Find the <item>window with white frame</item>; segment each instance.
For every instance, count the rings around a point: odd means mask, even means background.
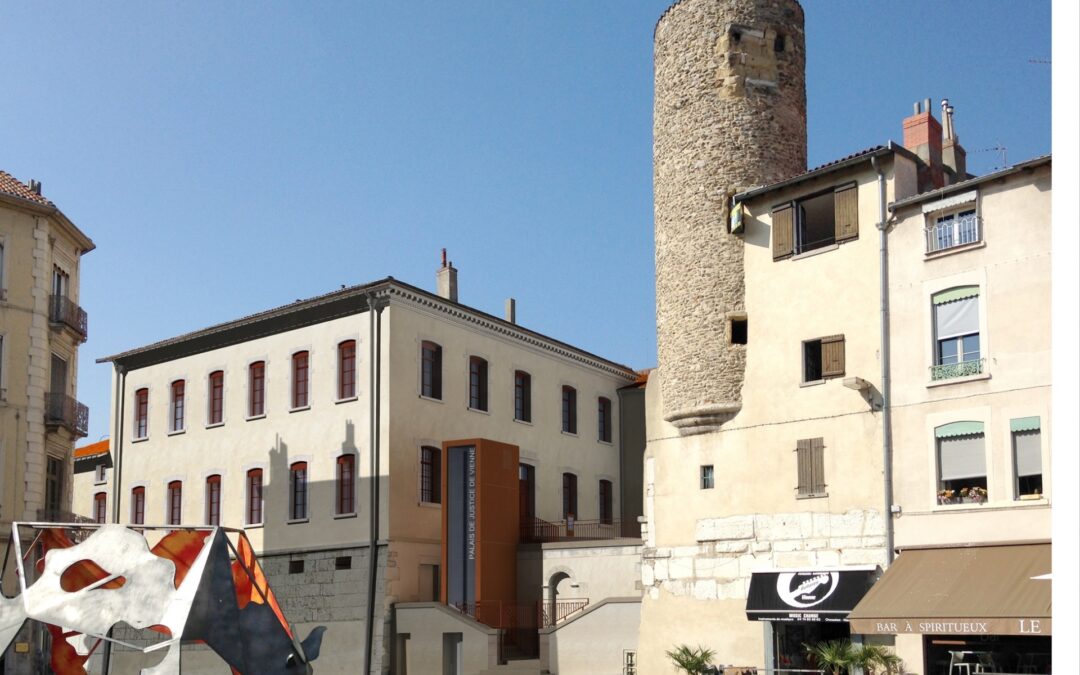
[[[1043,494],[1043,487],[1041,444],[1041,422],[1039,416],[1011,419],[1010,426],[1014,475],[1014,499],[1037,499]]]
[[[937,427],[935,431],[938,489],[937,498],[938,504],[983,503],[988,499],[984,428],[984,423],[976,421],[958,421]]]
[[[94,474],[94,484],[102,484],[106,482],[107,476],[107,467],[105,463],[101,463],[95,466]]]
[[[970,204],[967,208],[949,213],[941,213],[929,216],[926,231],[926,253],[932,253],[981,241],[981,224],[974,206]]]
[[[979,286],[965,286],[949,289],[932,295],[934,346],[934,363],[931,369],[931,380],[936,381],[982,374],[984,360],[981,353],[979,294]]]

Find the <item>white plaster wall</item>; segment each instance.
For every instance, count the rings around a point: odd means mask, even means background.
[[[638,628],[642,605],[638,599],[621,598],[608,600],[602,604],[591,608],[576,618],[547,633],[549,671],[554,675],[620,675],[623,671],[623,657],[624,651],[638,651]]]
[[[456,611],[435,603],[403,603],[395,607],[397,634],[409,634],[406,651],[408,673],[425,674],[443,673],[443,634],[448,633],[462,633],[464,673],[480,673],[495,663],[490,658],[496,651],[497,632],[465,617]]]

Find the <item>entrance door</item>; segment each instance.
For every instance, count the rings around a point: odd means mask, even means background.
[[[519,509],[520,518],[523,523],[531,524],[532,520],[535,516],[535,467],[525,463],[519,464],[519,498],[520,502]]]
[[[848,622],[772,622],[775,642],[775,662],[773,666],[778,669],[813,669],[824,668],[826,664],[817,664],[807,655],[805,646],[833,640],[850,639],[850,628]]]

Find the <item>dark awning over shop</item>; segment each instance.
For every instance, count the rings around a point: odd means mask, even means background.
[[[812,621],[843,622],[870,587],[877,571],[876,566],[856,569],[832,570],[782,571],[754,572],[751,579],[746,608],[748,619],[764,621]]]
[[[866,634],[926,633],[936,634],[1051,635],[1051,581],[1044,577],[1051,572],[1051,545],[1047,543],[905,550],[849,615],[852,632]]]

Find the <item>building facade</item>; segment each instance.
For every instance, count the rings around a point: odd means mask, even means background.
[[[120,414],[113,422],[109,507],[124,522],[219,524],[245,527],[289,619],[301,626],[327,625],[319,671],[354,672],[369,658],[371,672],[387,672],[394,658],[393,609],[396,603],[445,601],[444,510],[454,486],[447,483],[446,442],[467,439],[514,449],[518,459],[501,469],[511,477],[513,520],[513,541],[530,528],[619,528],[620,447],[619,388],[633,383],[637,374],[625,367],[460,304],[456,297],[456,270],[443,263],[437,295],[391,279],[335,292],[107,358],[114,366],[113,394]],[[211,667],[194,652],[185,657],[185,668]]]
[[[0,549],[7,550],[13,521],[71,520],[72,452],[75,442],[87,434],[88,408],[77,401],[78,348],[87,338],[87,316],[79,305],[81,256],[95,248],[93,242],[41,193],[41,183],[34,181],[27,185],[0,170]],[[27,650],[0,660],[13,673],[30,666],[40,647],[29,634],[22,641]],[[4,570],[4,592],[15,592],[13,567]]]

